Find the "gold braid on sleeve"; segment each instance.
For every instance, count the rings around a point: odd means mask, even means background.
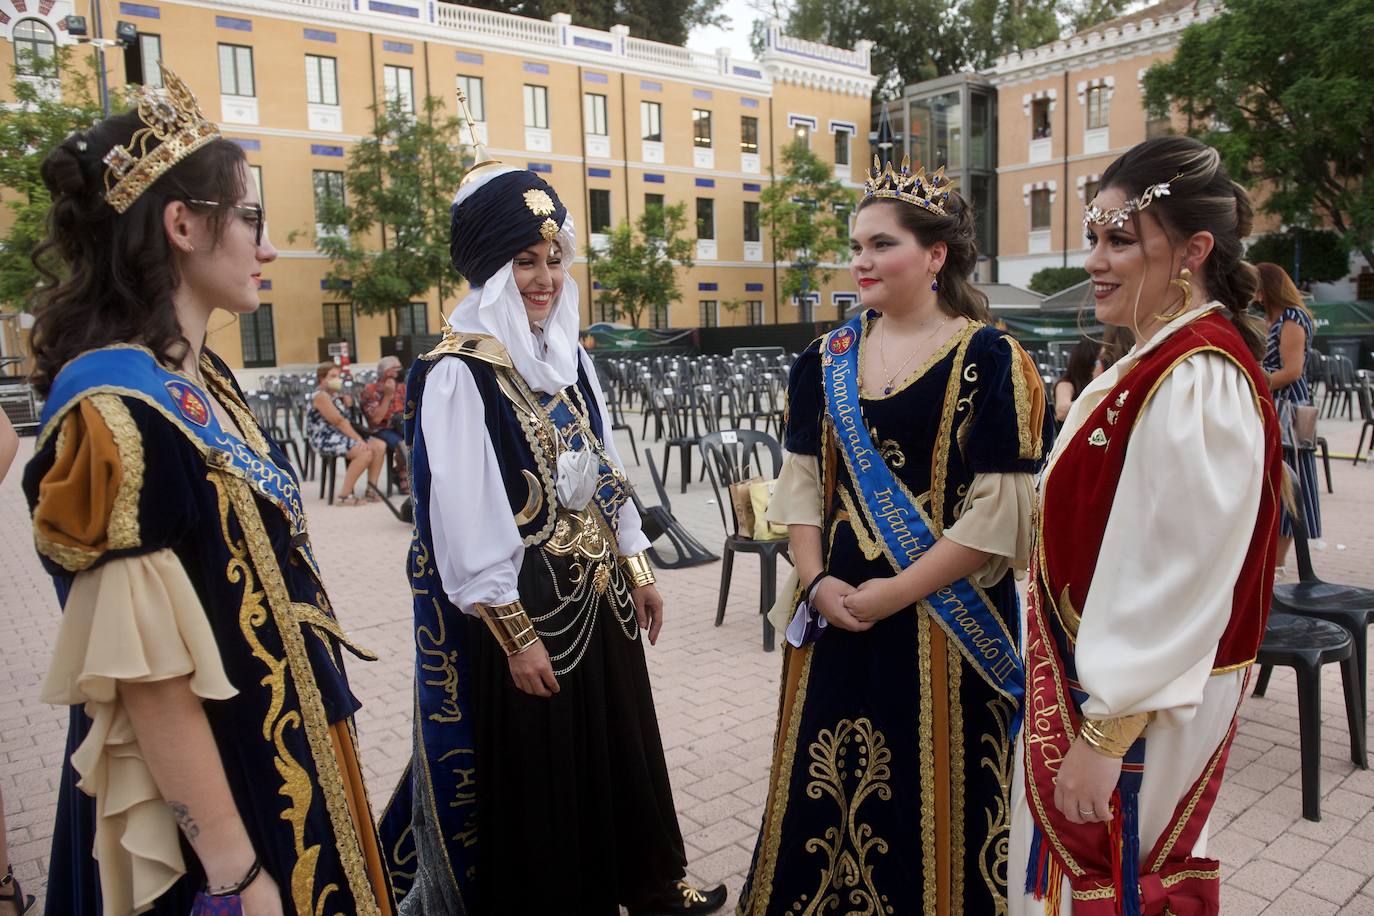
[[[624,573],[629,582],[632,589],[655,584],[656,577],[649,561],[644,551],[633,555],[622,557],[620,561]]]
[[[519,601],[498,605],[475,604],[477,612],[508,657],[524,651],[540,640],[528,615]]]
[[[1099,719],[1084,718],[1080,731],[1080,737],[1096,750],[1109,757],[1123,758],[1154,716],[1151,712],[1136,714]]]

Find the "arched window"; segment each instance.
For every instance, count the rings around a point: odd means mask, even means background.
[[[56,76],[52,69],[52,62],[55,57],[56,43],[53,31],[42,21],[35,19],[25,19],[16,24],[13,35],[17,69],[19,74],[33,76]]]

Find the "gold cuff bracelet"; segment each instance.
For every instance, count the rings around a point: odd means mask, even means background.
[[[1151,720],[1151,714],[1147,713],[1136,714],[1095,720],[1086,718],[1082,722],[1080,737],[1092,747],[1105,755],[1116,758],[1123,758]]]
[[[633,555],[622,557],[620,561],[622,569],[628,580],[632,589],[655,584],[656,578],[650,563],[644,551]]]
[[[519,601],[494,606],[481,604],[475,605],[478,614],[496,639],[503,650],[509,656],[518,654],[538,642],[539,638],[528,615]]]

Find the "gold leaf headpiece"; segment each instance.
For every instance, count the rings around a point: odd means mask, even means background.
[[[1147,208],[1160,197],[1170,196],[1172,183],[1182,177],[1181,172],[1169,180],[1147,187],[1139,197],[1128,199],[1122,207],[1117,208],[1103,209],[1094,205],[1085,208],[1083,222],[1085,227],[1096,225],[1110,225],[1119,230],[1135,214]]]
[[[900,170],[894,170],[892,163],[881,164],[876,154],[873,169],[869,172],[865,185],[865,197],[896,199],[918,206],[938,216],[948,216],[944,206],[948,202],[952,181],[945,176],[944,165],[928,175],[923,167],[911,173],[909,156],[904,156]]]
[[[161,87],[142,87],[136,95],[138,117],[144,126],[135,131],[127,145],[115,145],[104,158],[104,197],[117,213],[123,214],[150,187],[173,166],[207,144],[221,137],[218,126],[204,117],[190,88],[163,63],[159,62],[163,83]]]

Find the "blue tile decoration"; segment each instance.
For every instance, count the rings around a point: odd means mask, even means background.
[[[756,99],[745,97],[741,97],[741,103],[742,107],[758,109],[759,105],[759,101]]]
[[[746,192],[761,192],[761,185],[757,183],[746,183],[743,184],[743,190]]]
[[[705,188],[715,188],[715,180],[710,178],[703,178],[699,177],[695,179],[695,186]]]
[[[257,151],[261,149],[261,143],[259,139],[241,138],[229,138],[233,142],[246,151]]]
[[[756,69],[734,66],[732,70],[734,74],[756,79],[762,79],[762,72]]]
[[[217,15],[215,18],[216,27],[240,31],[252,31],[252,24],[251,20],[235,17]]]
[[[337,43],[337,34],[331,31],[308,28],[303,29],[304,38],[308,40],[332,43]]]
[[[455,51],[455,58],[456,62],[480,65],[484,64],[484,57],[482,54],[462,51]]]
[[[588,167],[588,176],[594,178],[610,178],[612,174],[610,169],[597,167]]]
[[[369,11],[380,12],[395,15],[405,16],[418,19],[420,10],[413,8],[386,2],[382,0],[369,0],[368,7]]]
[[[524,72],[547,75],[549,72],[549,68],[547,64],[526,61],[522,63],[522,68]]]
[[[573,40],[574,46],[589,48],[602,51],[609,53],[614,50],[614,46],[611,42],[587,37],[579,35],[574,35]]]
[[[310,149],[312,155],[335,157],[343,157],[344,153],[344,147],[335,145],[311,144]]]
[[[383,51],[407,54],[414,54],[414,47],[412,43],[383,40]]]
[[[608,75],[594,72],[584,72],[584,81],[599,84],[607,84],[609,81]]]
[[[553,167],[550,163],[529,162],[527,165],[527,169],[532,172],[541,173],[550,173],[553,171]]]
[[[748,292],[762,292],[764,289],[764,283],[751,283],[745,283],[745,290]]]
[[[709,100],[713,99],[713,94],[710,90],[698,89],[693,89],[692,94],[694,99],[705,100]]]
[[[330,281],[327,279],[320,279],[320,288],[323,290],[332,291]],[[344,289],[351,289],[352,285],[352,281],[346,279],[338,282],[338,285]]]
[[[714,282],[700,282],[698,285],[698,291],[718,291],[718,284]]]
[[[259,285],[259,291],[270,291],[272,288],[272,281],[269,279],[261,279]]]
[[[144,18],[155,19],[160,19],[160,8],[156,6],[129,2],[121,2],[119,8],[121,14],[126,15]]]
[[[658,82],[647,80],[640,80],[640,89],[644,91],[661,92],[662,90],[662,84]]]
[[[653,183],[662,184],[666,181],[664,175],[655,173],[645,173],[643,176],[643,180],[647,183]]]

